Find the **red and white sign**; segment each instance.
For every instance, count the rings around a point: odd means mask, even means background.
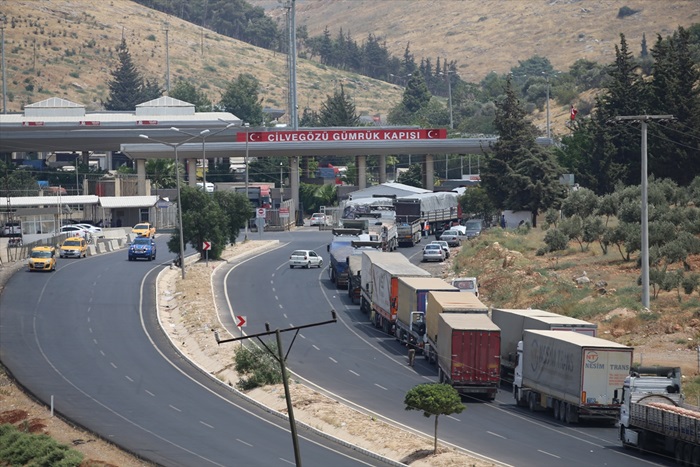
[[[237,323],[237,327],[246,327],[247,323],[247,321],[246,316],[236,316]]]
[[[289,218],[290,214],[289,209],[288,207],[280,207],[279,210],[279,214],[280,218]]]
[[[265,218],[266,216],[266,210],[263,208],[259,208],[257,209],[256,210],[256,218]]]
[[[158,121],[156,120],[140,120],[135,123],[138,125],[158,125]]]
[[[22,126],[44,126],[44,122],[42,121],[24,121],[26,122],[22,122]]]
[[[358,129],[356,130],[315,130],[252,132],[237,132],[237,142],[245,142],[247,135],[249,143],[262,142],[330,142],[369,141],[425,140],[440,139],[447,139],[447,129]]]
[[[205,250],[210,250],[211,248],[211,242],[204,241],[203,244],[202,249]]]
[[[80,126],[100,126],[102,122],[98,121],[81,121],[79,122]]]

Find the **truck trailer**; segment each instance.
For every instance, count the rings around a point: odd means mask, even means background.
[[[538,309],[517,309],[491,308],[491,319],[501,330],[501,349],[500,353],[501,377],[504,381],[512,382],[517,358],[517,345],[523,338],[523,333],[526,329],[539,330],[558,330],[573,331],[596,337],[598,325],[581,320]]]
[[[483,396],[489,400],[494,400],[497,394],[499,382],[499,369],[500,329],[484,314],[467,313],[463,314],[443,313],[438,316],[438,339],[437,343],[438,363],[438,377],[440,382],[450,384],[462,395],[476,395]]]
[[[398,277],[431,277],[430,273],[412,263],[402,254],[393,252],[363,251],[361,278],[362,284],[361,297],[361,310],[370,314],[370,319],[373,324],[387,333],[393,335],[397,313],[398,291]]]
[[[461,314],[479,313],[484,314],[488,314],[488,307],[481,302],[475,295],[464,293],[457,293],[441,291],[430,291],[428,294],[428,300],[425,319],[426,323],[426,329],[424,347],[424,354],[426,359],[432,363],[436,362],[438,357],[437,348],[437,344],[439,340],[438,331],[439,315],[444,313]]]
[[[652,367],[650,368],[634,368],[631,374],[625,380],[622,392],[622,403],[619,422],[619,436],[624,448],[638,448],[641,452],[656,452],[673,455],[678,465],[695,466],[700,465],[700,408],[685,403],[681,391],[681,369],[668,367]]]
[[[633,348],[576,332],[525,330],[517,348],[518,356],[513,385],[513,394],[518,406],[527,406],[531,411],[551,409],[555,418],[566,423],[576,423],[581,419],[595,419],[615,423],[619,417],[621,403],[619,398],[626,378],[632,367]]]
[[[458,200],[459,196],[456,192],[433,192],[431,193],[425,193],[415,194],[399,198],[394,203],[397,223],[402,222],[411,222],[418,220],[420,224],[422,232],[427,235],[432,235],[441,227],[446,223],[453,223],[458,224],[461,220],[462,214],[461,207]]]
[[[431,277],[400,277],[398,281],[398,308],[396,322],[396,339],[410,347],[422,352],[425,341],[425,316],[428,300],[428,293],[432,291],[459,292],[459,289],[449,284],[442,279]]]

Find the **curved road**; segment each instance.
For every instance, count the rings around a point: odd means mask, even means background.
[[[25,268],[10,279],[0,299],[0,359],[18,381],[37,397],[48,404],[53,396],[57,412],[146,460],[165,466],[269,466],[294,464],[294,453],[287,422],[243,401],[224,386],[181,359],[171,347],[158,325],[154,311],[154,281],[161,264],[146,261],[127,262],[126,251],[84,259],[60,259],[56,273],[30,273]],[[305,465],[328,466],[377,465],[380,461],[331,443],[315,434],[300,430],[300,452]],[[158,238],[160,260],[167,256],[165,238]]]
[[[403,403],[405,393],[416,384],[437,380],[436,368],[417,357],[414,368],[408,366],[404,348],[392,338],[379,332],[369,324],[368,317],[359,311],[359,306],[351,304],[345,290],[337,290],[329,280],[326,268],[329,260],[326,248],[331,236],[330,232],[303,229],[296,232],[281,234],[265,234],[265,238],[279,238],[282,246],[244,262],[230,271],[226,278],[226,291],[235,297],[233,314],[247,316],[246,334],[263,332],[268,322],[273,330],[328,320],[331,308],[338,312],[339,323],[304,329],[292,345],[288,360],[288,367],[300,377],[354,406],[394,421],[408,428],[432,436],[434,421],[417,412],[405,410]],[[442,417],[439,426],[440,441],[472,451],[502,463],[521,466],[617,466],[674,465],[660,456],[641,456],[620,447],[615,426],[566,425],[554,420],[550,414],[535,413],[516,407],[508,388],[503,388],[493,403],[468,401],[464,412],[456,416]],[[289,269],[288,254],[295,249],[313,249],[324,257],[324,269]],[[418,262],[422,244],[412,248],[398,250]],[[284,346],[289,346],[294,333],[283,333]]]

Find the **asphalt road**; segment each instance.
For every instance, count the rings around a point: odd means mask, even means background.
[[[0,359],[16,379],[37,397],[48,404],[53,400],[57,412],[148,461],[167,466],[269,466],[294,464],[295,457],[287,422],[245,402],[220,383],[205,375],[185,361],[173,350],[158,325],[155,317],[154,284],[156,273],[163,265],[146,261],[129,262],[124,251],[82,259],[61,259],[56,273],[31,273],[24,269],[10,279],[0,299]],[[310,432],[301,430],[299,446],[305,466],[343,466],[378,465],[380,461],[335,444]],[[166,237],[158,238],[159,261],[170,261],[174,255],[167,255]]]
[[[412,386],[429,381],[437,381],[437,369],[418,356],[415,367],[407,366],[406,349],[391,337],[384,335],[369,324],[368,317],[349,301],[346,290],[337,290],[330,280],[326,269],[329,260],[326,248],[332,234],[311,229],[304,229],[291,233],[265,234],[266,238],[279,238],[281,247],[251,259],[232,269],[226,276],[227,293],[235,308],[235,314],[247,316],[246,334],[265,331],[265,323],[269,323],[273,330],[330,320],[332,309],[338,313],[339,323],[304,329],[294,341],[288,356],[288,367],[300,377],[354,406],[431,436],[435,422],[414,411],[406,411],[403,402],[404,395]],[[673,463],[659,456],[638,456],[635,452],[623,450],[617,438],[617,428],[609,425],[564,425],[547,413],[532,413],[516,406],[508,387],[502,387],[495,402],[466,401],[466,410],[459,415],[443,417],[439,425],[440,441],[474,452],[501,463],[520,466],[612,466],[669,465]],[[313,249],[324,257],[324,269],[289,269],[287,261],[293,249]],[[398,249],[419,263],[422,243],[413,248]],[[284,346],[292,344],[293,333],[283,333]],[[431,263],[426,269],[440,267]]]

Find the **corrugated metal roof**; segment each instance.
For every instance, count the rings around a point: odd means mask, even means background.
[[[159,196],[121,196],[119,197],[99,197],[99,203],[102,208],[140,208],[153,207],[158,202]]]
[[[67,196],[43,196],[21,197],[13,197],[5,198],[7,201],[9,198],[9,205],[14,208],[44,206],[72,205],[81,204],[98,204],[98,196],[92,195]]]
[[[178,99],[173,98],[169,96],[163,96],[137,105],[136,104],[136,108],[149,107],[188,107],[195,108],[194,104],[189,103]]]
[[[62,98],[53,97],[31,104],[25,105],[25,109],[28,108],[77,108],[75,107],[85,108],[85,106]]]

